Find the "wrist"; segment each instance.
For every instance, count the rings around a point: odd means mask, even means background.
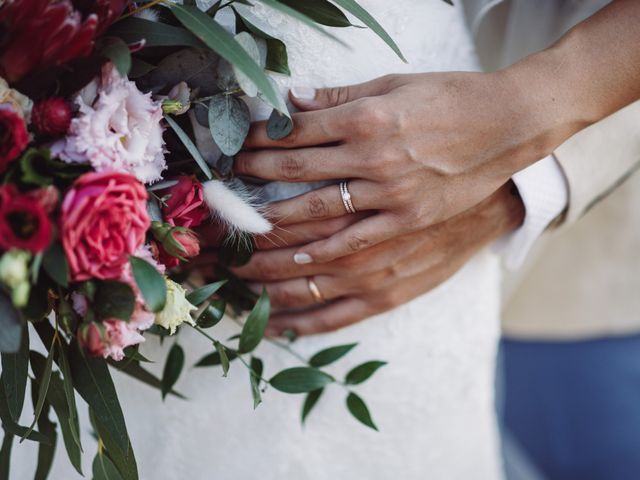
[[[492,195],[487,201],[486,209],[484,215],[489,216],[492,235],[492,241],[519,228],[523,223],[525,216],[525,209],[523,201],[513,181],[509,180]]]

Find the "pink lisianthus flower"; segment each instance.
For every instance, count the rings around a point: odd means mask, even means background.
[[[91,355],[100,356],[113,359],[120,362],[124,357],[124,349],[131,346],[144,342],[144,337],[129,323],[119,320],[104,320],[101,325],[94,323],[87,324],[80,332],[78,337],[80,345],[84,347]]]
[[[72,281],[82,281],[92,279],[120,279],[129,263],[129,256],[135,254],[143,243],[150,223],[146,207],[147,193],[143,185],[130,175],[113,172],[95,173],[91,172],[81,176],[67,193],[62,203],[60,225],[62,241],[70,269],[70,277]]]
[[[113,65],[109,63],[103,69],[102,76],[98,84],[91,84],[77,97],[76,102],[79,108],[79,115],[73,119],[66,138],[56,143],[52,148],[52,153],[68,163],[89,163],[97,171],[117,171],[129,173],[143,183],[153,183],[161,178],[161,173],[165,168],[163,132],[161,122],[163,115],[161,103],[153,101],[150,94],[141,93],[134,83],[119,75]]]

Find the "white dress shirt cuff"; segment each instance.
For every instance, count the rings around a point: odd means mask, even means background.
[[[496,250],[503,255],[505,267],[511,271],[518,270],[523,264],[531,248],[553,220],[561,214],[567,206],[568,200],[568,189],[562,169],[552,154],[525,169],[513,175],[512,179],[516,186],[522,199],[525,209],[525,217],[522,225],[515,231],[498,240],[495,246]]]

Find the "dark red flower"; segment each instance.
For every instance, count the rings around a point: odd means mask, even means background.
[[[61,136],[65,134],[70,127],[72,114],[70,105],[64,99],[57,97],[53,97],[37,102],[32,109],[32,122],[38,133],[49,136]]]
[[[173,227],[167,226],[166,232],[162,241],[152,241],[151,245],[152,249],[152,255],[162,264],[168,268],[172,268],[178,265],[181,259],[187,261],[196,256],[200,253],[200,244],[197,235],[191,230],[181,227]],[[159,232],[156,228],[155,232]]]
[[[0,248],[5,249],[16,248],[30,251],[35,253],[43,251],[49,246],[52,236],[52,224],[45,207],[37,200],[37,196],[18,192],[14,185],[8,184],[0,187]]]
[[[210,214],[208,207],[204,202],[202,186],[198,180],[191,176],[181,176],[174,179],[179,182],[170,188],[162,192],[163,195],[170,195],[163,207],[163,212],[165,220],[172,225],[177,226],[192,228],[199,226]]]
[[[25,122],[21,115],[16,112],[13,108],[5,104],[0,106],[0,173],[4,172],[9,163],[16,159],[25,149],[28,144],[29,140]]]
[[[66,63],[76,58],[88,55],[92,50],[95,36],[103,31],[118,17],[128,0],[99,0],[91,2],[79,1],[81,10],[74,9],[75,3],[69,0],[7,0],[0,9],[0,24],[4,34],[4,41],[0,48],[0,75],[10,82],[14,82],[31,72]]]

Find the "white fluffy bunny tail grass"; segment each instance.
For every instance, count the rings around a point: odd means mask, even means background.
[[[211,212],[227,224],[232,230],[254,234],[267,234],[273,229],[272,224],[262,216],[255,204],[255,199],[242,183],[238,181],[228,183],[218,180],[212,180],[202,183],[205,201]]]

